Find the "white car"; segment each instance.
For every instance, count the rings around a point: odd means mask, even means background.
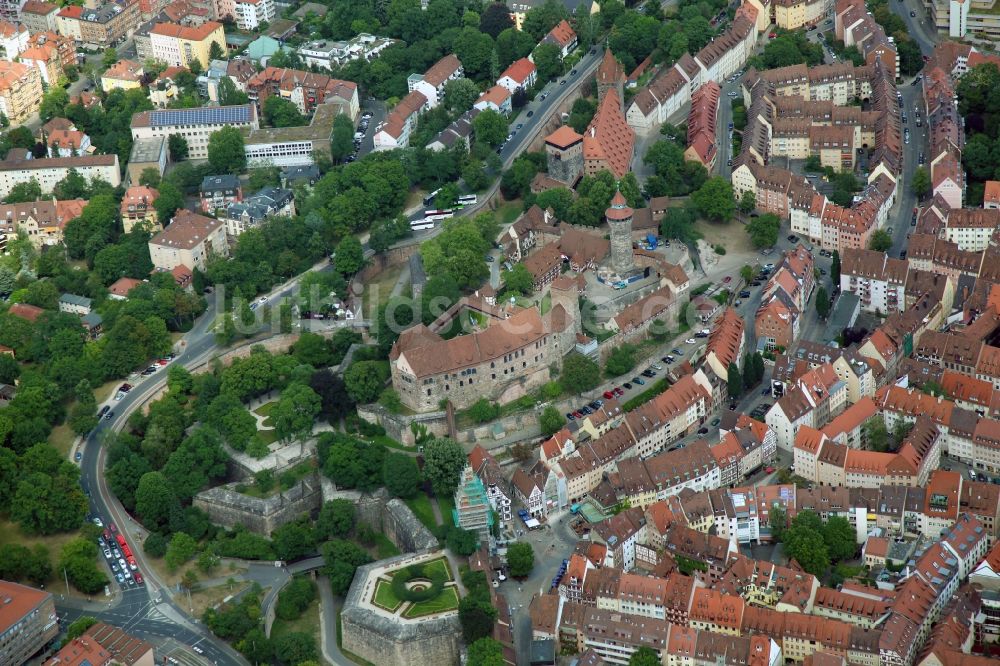
[[[104,555],[106,559],[112,559],[112,554],[109,548],[104,550]]]
[[[684,341],[688,344],[696,344],[696,342],[697,342],[695,338],[689,338]]]
[[[100,528],[103,528],[103,524],[102,520],[98,517],[94,517],[92,520],[93,524]]]
[[[196,653],[200,654],[204,654],[204,650],[195,644],[192,648]]]
[[[268,301],[268,297],[265,295],[266,296],[262,296],[258,299],[258,303],[262,304],[267,302]]]

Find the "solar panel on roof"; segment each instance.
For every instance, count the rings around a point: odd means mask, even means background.
[[[150,112],[150,122],[152,126],[244,123],[251,122],[250,105],[239,105],[237,106],[211,107],[191,109],[165,110],[155,110]]]

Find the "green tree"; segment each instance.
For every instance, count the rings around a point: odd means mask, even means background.
[[[118,60],[118,56],[116,51],[113,47],[109,47],[104,50],[102,57],[102,64],[105,69],[111,68]]]
[[[480,91],[476,85],[472,80],[465,78],[460,78],[449,81],[445,84],[444,91],[444,96],[446,107],[450,113],[454,116],[460,115],[471,108],[480,95]]]
[[[790,558],[795,559],[804,570],[817,576],[822,576],[830,565],[830,556],[825,542],[820,532],[807,526],[799,526],[795,524],[784,532],[783,541],[786,552]]]
[[[316,544],[314,531],[307,516],[302,519],[283,525],[274,531],[272,538],[276,555],[279,559],[287,561],[294,561],[314,552]]]
[[[543,4],[533,6],[526,14],[521,27],[524,32],[529,34],[536,43],[542,39],[545,35],[562,20],[569,18],[568,11],[564,5],[554,0],[548,0]]]
[[[226,55],[223,49],[218,42],[214,41],[210,44],[209,57],[210,60],[216,60],[223,59]]]
[[[274,639],[274,650],[278,663],[282,666],[297,666],[308,661],[315,661],[318,657],[315,640],[312,635],[304,632],[293,632]]]
[[[289,127],[297,127],[307,124],[305,119],[299,111],[294,102],[276,95],[270,95],[265,101],[263,105],[263,115],[265,123],[270,126],[278,128]]]
[[[749,265],[744,265],[740,270],[740,275],[742,280],[746,283],[750,283],[753,279],[756,273],[753,267]]]
[[[246,167],[246,157],[243,137],[238,129],[230,125],[214,132],[210,135],[207,149],[209,165],[215,173],[238,173],[244,171]]]
[[[637,651],[633,653],[629,659],[628,666],[658,666],[662,663],[656,653],[650,647],[640,647]]]
[[[592,120],[597,108],[596,103],[590,100],[581,97],[575,100],[571,108],[570,117],[566,123],[578,133],[584,133]]]
[[[138,184],[152,188],[157,188],[161,181],[161,176],[159,170],[154,167],[147,167],[141,172]]]
[[[636,363],[635,354],[636,350],[633,345],[624,344],[614,348],[608,356],[605,365],[605,372],[608,377],[617,377],[630,372],[635,368]]]
[[[733,196],[733,191],[731,182],[721,177],[716,176],[707,180],[699,189],[692,193],[691,200],[701,215],[710,220],[718,222],[727,222],[732,219],[736,206]]]
[[[518,263],[510,270],[503,273],[503,281],[504,289],[507,294],[516,293],[525,296],[530,296],[534,290],[534,277],[523,263]]]
[[[456,554],[463,557],[467,557],[471,555],[478,549],[479,543],[478,532],[467,530],[458,527],[454,527],[448,531],[447,542],[447,547]],[[446,518],[450,522],[450,517]]]
[[[564,69],[564,65],[559,47],[553,44],[543,43],[535,47],[532,53],[532,57],[537,69],[537,77],[539,81],[546,82],[551,81],[562,75]]]
[[[838,561],[852,558],[857,550],[855,532],[847,519],[841,516],[830,516],[822,529],[823,539],[827,547],[831,560]]]
[[[172,219],[177,210],[183,207],[184,203],[184,197],[180,190],[173,184],[165,181],[161,183],[158,189],[158,196],[154,202],[154,208],[156,209],[158,218],[165,226]]]
[[[389,376],[389,370],[385,361],[355,361],[347,370],[344,375],[345,386],[348,394],[355,403],[364,404],[376,401],[382,391]]]
[[[415,459],[403,453],[388,453],[385,458],[383,468],[383,478],[386,489],[392,494],[398,497],[407,498],[414,497],[418,492],[421,479],[419,469]]]
[[[776,542],[782,542],[784,531],[787,526],[787,514],[783,505],[779,504],[775,504],[770,508],[769,515],[769,526],[773,537]]]
[[[518,578],[527,577],[531,572],[534,566],[535,555],[531,544],[526,542],[515,542],[508,547],[507,558],[509,568],[511,576]]]
[[[178,162],[187,159],[189,152],[189,146],[186,138],[180,134],[170,134],[168,140],[168,149],[171,162]]]
[[[355,130],[354,126],[349,117],[343,114],[338,114],[334,119],[330,143],[330,148],[331,156],[334,161],[339,162],[353,153],[353,137]]]
[[[514,27],[514,23],[511,17],[510,10],[503,2],[492,2],[485,7],[480,18],[479,29],[490,36],[495,39],[503,32]]]
[[[926,168],[922,166],[918,166],[915,171],[911,183],[911,187],[914,194],[919,200],[925,197],[931,192],[931,183],[929,174]]]
[[[755,191],[751,189],[748,189],[743,192],[740,199],[739,208],[742,213],[747,214],[753,211],[756,207],[756,198]]]
[[[311,433],[314,422],[321,409],[321,398],[309,387],[298,382],[290,384],[283,392],[280,399],[271,412],[276,434],[280,440],[287,442],[297,439],[303,440]]]
[[[170,518],[171,513],[179,509],[179,501],[171,485],[161,472],[149,472],[141,477],[136,492],[136,512],[148,527],[158,527],[166,524]]]
[[[9,204],[29,202],[35,201],[41,198],[41,186],[33,176],[28,182],[21,182],[13,186],[4,201]]]
[[[350,533],[354,526],[355,520],[355,508],[351,501],[344,499],[334,499],[324,503],[317,518],[315,527],[318,541],[334,537],[343,537]]]
[[[63,546],[59,560],[59,569],[63,570],[68,580],[79,590],[85,594],[92,595],[101,591],[108,581],[104,573],[99,570],[96,565],[98,555],[97,544],[93,541],[80,537],[70,541]]]
[[[349,588],[354,576],[357,567],[368,563],[372,560],[363,549],[353,543],[337,539],[333,539],[325,544],[322,548],[325,565],[324,571],[330,580],[331,589],[335,595],[341,596],[345,595]]]
[[[157,558],[161,558],[165,556],[168,544],[167,540],[162,534],[155,532],[151,532],[144,541],[143,546],[143,551],[151,557]]]
[[[490,604],[488,596],[484,597],[478,594],[473,594],[462,598],[459,604],[459,619],[462,627],[463,637],[467,644],[472,644],[491,635],[497,616],[497,610]]]
[[[886,230],[882,229],[878,229],[872,233],[869,242],[869,249],[879,252],[886,252],[892,247],[892,238]]]
[[[354,275],[364,264],[364,253],[360,241],[356,236],[348,235],[343,238],[337,246],[335,254],[335,266],[338,271],[346,277]]]
[[[469,645],[467,666],[504,666],[505,661],[503,655],[503,646],[499,641],[487,636],[478,639]]]
[[[77,400],[72,409],[69,420],[70,426],[76,434],[83,435],[91,431],[97,425],[98,421],[96,414],[96,401],[90,383],[84,378],[78,384],[75,391]]]
[[[831,309],[831,304],[829,296],[825,287],[821,286],[817,289],[815,304],[816,312],[821,319],[825,321],[829,316]]]
[[[40,118],[44,121],[52,120],[52,118],[64,116],[66,107],[69,103],[69,95],[65,88],[61,86],[54,86],[49,88],[42,98],[39,109]]]
[[[454,53],[462,63],[466,74],[469,78],[479,81],[490,79],[495,79],[500,71],[492,71],[495,67],[493,59],[495,55],[493,38],[473,27],[464,27],[454,40],[453,45]]]
[[[518,59],[529,56],[536,44],[527,33],[512,27],[504,30],[497,36],[495,45],[498,61],[498,68],[505,69]]]
[[[477,141],[481,141],[492,148],[496,148],[506,141],[508,126],[507,119],[501,114],[491,109],[485,109],[478,114],[473,120],[473,127],[475,136]]]
[[[727,379],[729,395],[731,399],[739,398],[743,392],[743,379],[738,367],[735,362],[731,362],[728,367],[728,379]]]
[[[564,358],[562,371],[560,377],[560,383],[568,391],[575,394],[581,394],[598,386],[600,382],[600,368],[593,360],[580,354],[572,353]]]
[[[99,622],[96,618],[89,616],[82,616],[70,624],[67,628],[67,633],[65,641],[67,643],[81,636],[90,628]]]
[[[755,218],[752,218],[745,228],[750,237],[755,248],[762,248],[773,247],[777,241],[778,235],[780,228],[780,219],[775,215],[771,213],[767,213]]]
[[[224,77],[219,81],[217,93],[220,106],[227,106],[245,104],[249,102],[248,96],[237,88],[233,80],[228,77]]]
[[[424,448],[424,477],[430,482],[435,494],[444,497],[451,497],[457,488],[462,472],[467,463],[465,452],[460,445],[450,438],[437,438],[427,443]]]
[[[565,424],[564,416],[553,406],[549,405],[543,411],[540,417],[540,425],[543,436],[548,437],[562,429]]]
[[[197,549],[197,542],[190,536],[183,532],[175,532],[171,538],[166,551],[165,562],[169,570],[173,573],[182,565],[191,560],[194,556]]]

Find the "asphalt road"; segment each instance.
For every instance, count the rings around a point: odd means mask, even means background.
[[[92,604],[83,605],[68,599],[57,603],[57,607],[70,621],[81,614],[93,615],[117,625],[127,622],[139,636],[172,638],[190,646],[198,645],[205,657],[219,664],[246,664],[245,660],[224,642],[214,638],[208,631],[188,619],[183,608],[170,597],[168,587],[158,577],[143,555],[142,544],[146,531],[131,518],[108,488],[104,473],[106,450],[100,445],[106,431],[119,431],[125,427],[129,414],[166,385],[167,371],[166,367],[145,380],[129,382],[135,387],[120,400],[109,399],[114,418],[102,420],[81,444],[81,485],[90,498],[90,514],[101,518],[106,525],[114,523],[126,537],[145,580],[143,586],[127,583],[122,591],[120,603],[111,602],[107,608]],[[217,316],[216,307],[219,302],[214,292],[208,296],[208,311],[200,317],[176,347],[177,358],[172,361],[191,369],[203,364],[218,352],[211,326]],[[274,289],[267,297],[270,302],[295,292],[298,282],[296,278]],[[324,260],[312,268],[320,269],[329,263]]]

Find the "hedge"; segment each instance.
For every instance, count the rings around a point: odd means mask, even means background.
[[[393,576],[391,584],[394,595],[400,600],[414,602],[426,601],[437,597],[447,581],[447,576],[438,570],[431,573],[425,572],[424,566],[420,564],[413,564],[397,572]],[[411,589],[406,586],[412,579],[429,579],[431,583],[428,589]]]

